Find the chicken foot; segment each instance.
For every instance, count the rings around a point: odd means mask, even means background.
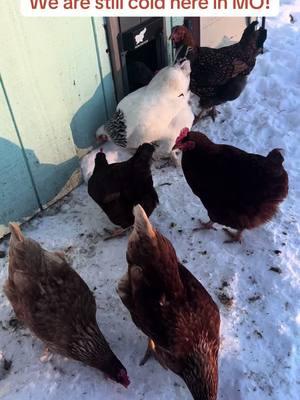
[[[127,227],[129,228],[117,228],[113,230],[110,230],[106,228],[103,230],[109,234],[102,239],[105,241],[107,241],[113,239],[117,237],[121,237],[124,236],[131,227]]]
[[[46,347],[43,352],[41,356],[40,357],[40,362],[45,363],[51,360],[53,356],[52,352]]]
[[[196,116],[193,122],[193,126],[194,125],[199,122],[199,120],[203,119],[207,117],[211,117],[214,123],[216,118],[220,113],[216,108],[214,105],[213,107],[209,108],[210,109],[205,108]]]
[[[192,229],[194,230],[192,231],[207,230],[211,230],[211,229],[216,231],[217,229],[213,226],[214,224],[214,222],[210,220],[208,222],[204,222],[200,219],[199,218],[200,226],[200,227]]]
[[[145,365],[148,360],[153,356],[155,356],[155,344],[152,339],[149,339],[148,341],[148,345],[144,356],[140,362],[139,366],[140,365],[141,366]]]
[[[220,115],[220,112],[215,108],[217,107],[213,106],[207,113],[207,116],[210,116],[212,119],[214,123],[215,121],[215,120],[219,113]]]
[[[223,229],[231,239],[225,240],[224,243],[234,243],[238,242],[241,243],[241,238],[243,230],[237,230],[237,232],[233,232],[226,228],[223,228]]]

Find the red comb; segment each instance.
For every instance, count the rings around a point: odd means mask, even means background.
[[[129,386],[130,382],[129,378],[127,374],[126,370],[123,369],[119,372],[118,377],[120,379],[120,383],[126,388]]]
[[[184,137],[185,138],[189,133],[189,129],[186,127],[182,129],[179,135],[176,140],[176,144],[180,143]]]

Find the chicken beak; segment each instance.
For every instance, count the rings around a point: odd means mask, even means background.
[[[178,147],[176,143],[172,148],[172,151],[176,150],[177,148],[178,150]]]

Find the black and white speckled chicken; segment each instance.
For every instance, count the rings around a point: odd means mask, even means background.
[[[172,31],[171,38],[176,49],[176,60],[186,57],[191,63],[191,71],[190,86],[191,92],[200,97],[200,105],[203,110],[199,118],[209,111],[214,120],[216,113],[215,106],[219,105],[225,102],[234,100],[239,97],[246,85],[248,76],[254,68],[257,56],[262,50],[263,45],[267,37],[267,30],[261,27],[257,31],[256,28],[258,21],[254,21],[245,29],[241,39],[238,43],[225,47],[214,49],[216,48],[200,47],[196,46],[191,32],[184,26],[175,26]]]

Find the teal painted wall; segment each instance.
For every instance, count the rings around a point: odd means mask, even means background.
[[[0,65],[1,80],[0,97],[0,237],[7,232],[7,222],[14,220],[21,222],[71,190],[80,182],[79,163],[79,155],[85,152],[94,143],[95,131],[115,109],[116,104],[109,58],[106,50],[107,46],[103,18],[25,18],[19,14],[19,0],[0,2],[0,46],[1,50]]]
[[[114,85],[109,58],[103,18],[27,18],[20,15],[18,0],[0,0],[0,46],[1,50],[0,65],[1,82],[0,89],[0,238],[7,232],[8,221],[24,221],[73,189],[80,182],[79,157],[93,145],[97,128],[105,122],[116,108]],[[166,18],[166,24],[168,36],[172,26],[182,22],[183,18]],[[168,40],[168,54],[170,63],[172,59],[172,50]]]

